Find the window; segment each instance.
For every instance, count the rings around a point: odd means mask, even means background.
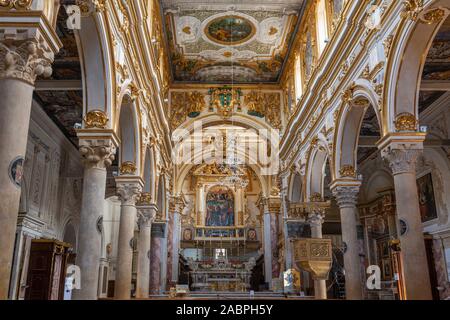
[[[328,40],[328,28],[326,6],[326,1],[324,0],[319,0],[317,4],[317,35],[318,45],[319,55],[322,53],[325,47]]]
[[[295,107],[297,104],[299,99],[301,98],[302,94],[302,85],[301,66],[301,60],[299,55],[297,55],[295,62],[295,79],[294,77],[295,83]]]

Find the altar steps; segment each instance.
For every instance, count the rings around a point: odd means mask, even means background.
[[[305,300],[314,299],[314,297],[303,297],[296,295],[286,295],[282,293],[268,292],[255,292],[252,296],[248,293],[230,292],[192,292],[187,296],[182,299],[195,300],[258,300],[271,300],[298,299]],[[152,299],[166,299],[169,297],[166,295],[157,295],[149,297]]]

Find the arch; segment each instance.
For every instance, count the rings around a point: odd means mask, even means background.
[[[74,252],[77,252],[77,234],[78,234],[74,226],[73,225],[71,220],[69,220],[64,227],[63,236],[62,238],[64,242],[71,244]]]
[[[305,196],[305,201],[310,201],[311,197],[316,194],[324,195],[324,188],[325,168],[328,158],[328,153],[326,149],[322,146],[317,146],[312,149],[309,156],[309,160],[307,163],[306,173]]]
[[[386,86],[383,97],[383,135],[396,132],[395,124],[395,120],[399,115],[407,113],[413,115],[418,119],[419,115],[418,103],[419,97],[419,87],[421,83],[422,75],[426,56],[438,31],[450,13],[446,7],[450,6],[450,0],[437,0],[435,1],[430,1],[420,13],[417,19],[412,19],[404,18],[399,25],[398,32],[394,35],[387,63],[384,82]],[[432,10],[441,9],[445,16],[439,22],[427,20],[425,15],[431,11]]]
[[[290,182],[288,196],[289,201],[293,202],[293,203],[302,201],[303,193],[303,177],[298,172],[294,172],[291,176],[290,178]]]
[[[156,199],[156,174],[157,170],[154,156],[153,151],[151,148],[147,147],[145,154],[145,156],[143,168],[143,173],[144,185],[143,192],[149,193],[152,195],[152,199]]]
[[[163,220],[165,218],[166,206],[166,191],[165,180],[164,175],[159,175],[157,187],[156,202],[159,212]]]
[[[344,173],[340,170],[346,167],[356,172],[357,166],[357,153],[361,128],[368,108],[372,108],[376,115],[378,127],[382,130],[382,125],[380,121],[381,117],[379,111],[376,107],[379,104],[375,98],[374,92],[370,90],[365,86],[363,81],[358,81],[347,91],[348,99],[340,110],[338,114],[334,139],[333,148],[333,162],[331,166],[333,180],[345,178],[357,178],[348,176],[349,173]]]
[[[82,17],[81,25],[81,29],[75,33],[79,54],[82,73],[83,85],[83,118],[89,112],[95,110],[99,110],[105,113],[109,120],[107,124],[108,128],[112,128],[115,121],[115,113],[113,108],[116,104],[116,101],[114,77],[115,69],[112,46],[110,42],[110,30],[102,12],[92,14]]]
[[[392,174],[387,168],[380,168],[372,173],[366,180],[362,182],[360,196],[362,201],[367,203],[374,200],[378,197],[378,191],[385,190],[390,188],[394,189],[394,182]]]
[[[141,139],[140,130],[139,115],[136,104],[132,100],[130,96],[126,96],[123,100],[120,110],[120,114],[118,120],[118,135],[120,140],[119,155],[119,163],[130,162],[135,163],[137,170],[136,172],[141,172],[140,167],[140,163],[141,159],[140,154]]]

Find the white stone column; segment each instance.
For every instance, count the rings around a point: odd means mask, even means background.
[[[118,240],[118,254],[116,270],[115,291],[115,299],[124,300],[130,299],[131,295],[132,266],[133,252],[132,244],[134,236],[134,232],[137,214],[136,202],[142,190],[142,182],[137,179],[130,179],[119,177],[116,180],[116,186],[118,195],[121,202],[121,207],[119,233]]]
[[[271,215],[269,211],[265,207],[264,216],[264,230],[263,228],[264,234],[264,263],[265,281],[268,285],[270,290],[272,285],[272,254],[271,245],[272,241],[271,228]]]
[[[109,139],[89,140],[81,139],[79,143],[84,165],[84,173],[82,199],[78,237],[78,248],[76,262],[81,272],[81,289],[73,291],[73,300],[94,300],[98,298],[99,270],[99,266],[101,255],[101,236],[102,220],[105,203],[105,198],[106,180],[107,172],[106,168],[112,164],[116,150],[116,141]]]
[[[179,269],[179,255],[181,235],[181,221],[180,217],[183,210],[184,210],[185,204],[183,200],[180,196],[176,196],[171,199],[171,209],[173,216],[172,242],[172,250],[173,250],[172,254],[171,269],[172,267],[171,273],[172,277],[171,281],[174,283],[178,283]]]
[[[322,225],[324,221],[324,214],[318,211],[315,211],[308,214],[307,221],[309,223],[311,230],[311,238],[323,239],[322,230]],[[315,278],[314,283],[315,299],[327,299],[327,293],[326,280],[316,280]]]
[[[357,202],[360,185],[360,181],[356,181],[351,185],[332,185],[332,191],[340,208],[340,212],[342,235],[342,239],[345,246],[344,259],[345,280],[346,292],[346,298],[349,300],[359,300],[363,299],[360,259],[358,242],[357,237]]]
[[[137,280],[136,287],[136,298],[146,299],[149,297],[150,279],[150,262],[151,234],[152,222],[155,216],[156,211],[156,207],[155,205],[139,203],[138,210],[139,235],[138,244]]]
[[[28,133],[34,83],[37,76],[50,76],[52,72],[51,65],[55,53],[59,50],[59,41],[48,35],[45,40],[39,29],[22,27],[20,33],[14,26],[6,27],[4,22],[0,28],[0,162],[0,190],[1,194],[0,203],[0,300],[7,299],[12,265],[13,250],[21,190],[21,184]],[[2,20],[7,21],[6,16],[2,15]],[[53,41],[58,42],[47,45]]]
[[[397,218],[406,224],[406,231],[403,235],[398,231],[403,262],[403,272],[406,289],[406,299],[411,300],[428,300],[432,299],[430,282],[426,252],[423,233],[423,228],[420,213],[419,202],[416,181],[416,172],[415,170],[417,158],[422,153],[422,149],[411,149],[404,147],[395,148],[387,147],[382,152],[383,157],[388,161],[394,176]]]

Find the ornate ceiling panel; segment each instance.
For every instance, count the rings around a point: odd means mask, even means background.
[[[301,9],[305,1],[301,0],[249,0],[245,1],[201,0],[188,1],[184,0],[162,0],[166,26],[166,32],[172,68],[172,74],[174,82],[223,83],[271,83],[278,82]]]

